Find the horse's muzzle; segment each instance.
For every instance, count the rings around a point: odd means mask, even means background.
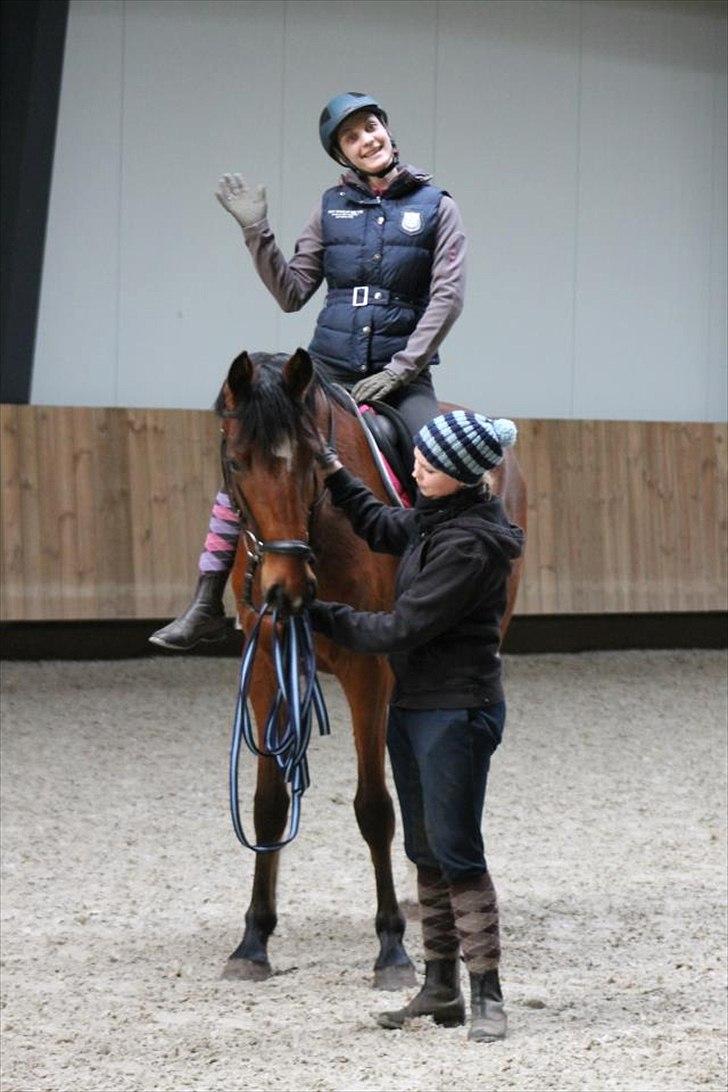
[[[263,558],[261,569],[261,589],[266,602],[276,610],[280,616],[284,617],[301,613],[316,595],[316,581],[307,559],[280,554],[266,554]]]
[[[306,581],[303,596],[292,595],[282,584],[275,584],[269,587],[265,594],[266,601],[278,614],[282,618],[299,614],[312,602],[316,594],[316,581],[312,578]]]

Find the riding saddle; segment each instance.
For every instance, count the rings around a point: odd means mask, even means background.
[[[375,401],[360,409],[361,419],[374,439],[378,448],[401,487],[400,492],[404,494],[409,501],[409,507],[415,504],[416,488],[412,475],[414,452],[413,440],[401,415],[393,406],[381,401]]]

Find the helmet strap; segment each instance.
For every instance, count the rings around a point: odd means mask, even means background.
[[[385,178],[399,163],[399,152],[393,144],[393,155],[389,164],[383,169],[377,172],[371,172],[358,171],[356,172],[367,177],[375,177],[379,179]]]
[[[399,165],[400,159],[399,151],[394,143],[392,144],[393,152],[391,160],[384,168],[376,172],[366,171],[356,167],[347,159],[343,155],[337,160],[340,164],[350,169],[360,178],[365,181],[369,178],[384,179],[393,169]]]

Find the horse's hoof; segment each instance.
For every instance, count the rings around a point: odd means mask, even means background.
[[[221,978],[230,980],[263,981],[271,977],[272,971],[269,961],[258,962],[243,958],[231,958],[227,960]]]
[[[398,965],[391,965],[375,969],[373,985],[375,989],[394,992],[407,989],[418,984],[413,963],[409,962]]]

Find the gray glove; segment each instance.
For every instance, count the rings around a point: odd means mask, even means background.
[[[220,203],[240,224],[243,228],[252,226],[265,218],[267,214],[266,190],[264,186],[258,185],[251,187],[240,174],[226,174],[219,180],[215,195]]]
[[[385,369],[380,372],[366,378],[355,384],[351,391],[352,396],[359,403],[367,403],[373,401],[386,399],[387,396],[405,385],[405,381],[403,377]]]

